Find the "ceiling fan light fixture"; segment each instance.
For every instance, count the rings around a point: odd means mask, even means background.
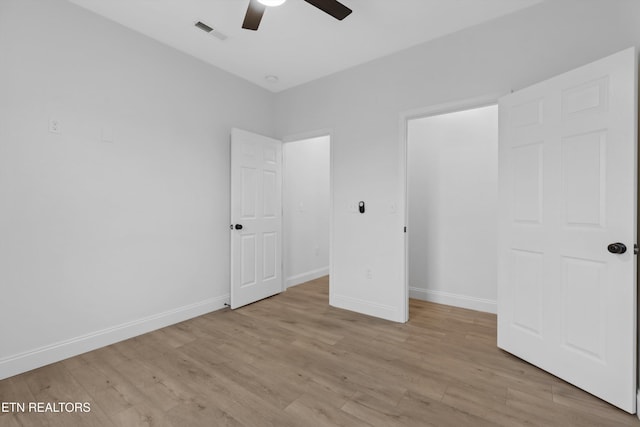
[[[243,29],[255,31],[258,30],[261,21],[267,7],[273,7],[282,5],[287,0],[249,0],[249,3],[242,26]],[[352,10],[341,3],[337,0],[303,0],[307,3],[321,10],[338,20],[342,20],[352,13]]]
[[[270,7],[274,7],[279,6],[285,3],[287,1],[285,0],[258,0],[258,2],[266,6]]]

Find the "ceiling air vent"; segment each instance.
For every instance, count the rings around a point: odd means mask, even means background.
[[[226,40],[227,36],[219,31],[218,31],[206,24],[200,21],[199,21],[194,24],[197,28],[198,28],[208,33],[222,41]]]
[[[195,23],[195,26],[204,31],[208,33],[212,32],[213,30],[213,28],[204,23],[200,21],[199,21]]]

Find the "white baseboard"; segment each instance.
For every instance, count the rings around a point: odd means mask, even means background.
[[[286,288],[292,287],[315,279],[325,276],[329,274],[329,266],[328,266],[300,274],[290,277],[286,279]]]
[[[347,296],[333,294],[335,295],[330,295],[330,305],[334,307],[348,310],[396,322],[404,323],[405,319],[400,319],[400,314],[396,308],[392,306],[377,303]]]
[[[174,324],[223,308],[229,300],[229,295],[224,295],[219,297],[210,299],[164,312],[144,318],[118,325],[88,334],[48,345],[32,350],[0,359],[0,380],[43,366],[53,363],[93,350]]]
[[[480,298],[434,290],[428,290],[421,288],[409,287],[409,293],[411,298],[464,308],[497,314],[497,302],[494,300]]]

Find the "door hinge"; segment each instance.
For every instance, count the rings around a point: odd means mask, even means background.
[[[634,244],[634,255],[637,255],[639,253],[639,249],[638,244]]]
[[[408,232],[407,231],[407,227],[405,225],[404,229],[404,233]]]

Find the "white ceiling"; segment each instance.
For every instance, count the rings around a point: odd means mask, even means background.
[[[289,0],[282,6],[267,9],[258,31],[243,30],[241,27],[249,0],[68,0],[76,4],[272,91],[277,92],[457,31],[536,4],[543,0],[342,0],[343,4],[354,10],[352,14],[342,21],[338,21],[302,0]],[[227,40],[222,41],[194,27],[195,21],[201,21],[229,36]],[[268,75],[278,76],[278,83],[270,83],[264,78]]]

